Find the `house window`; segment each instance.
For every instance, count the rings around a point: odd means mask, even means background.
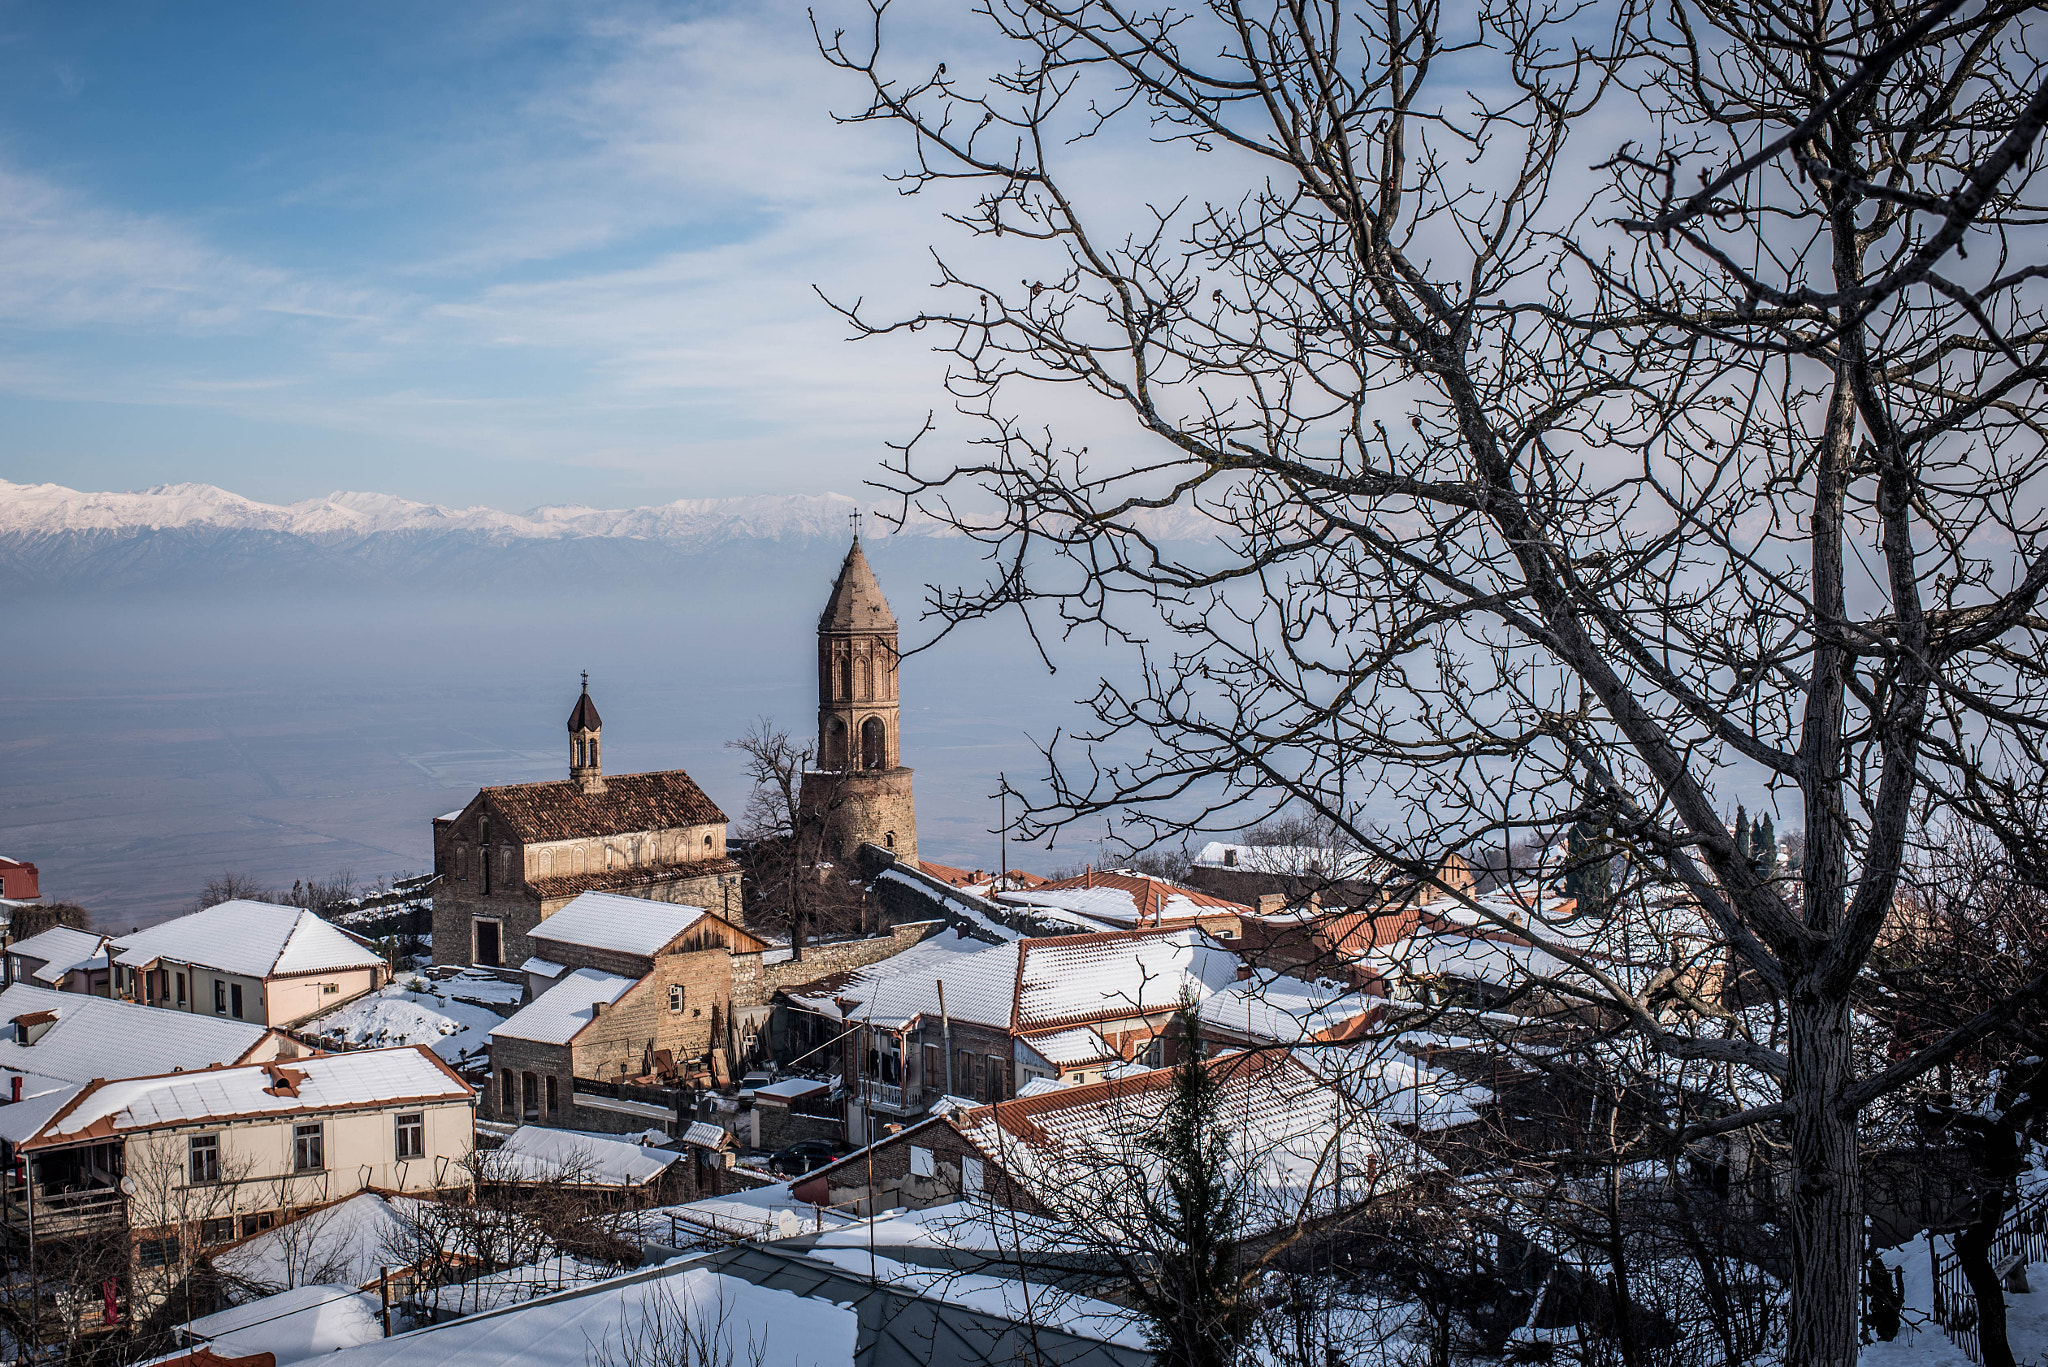
[[[910,1149],[910,1171],[913,1176],[930,1177],[935,1176],[935,1152],[931,1149],[912,1145]]]
[[[244,1019],[244,1001],[243,988],[240,983],[230,984],[230,1014],[237,1020]]]
[[[143,1240],[138,1242],[138,1261],[142,1267],[162,1267],[175,1265],[180,1259],[180,1242],[177,1237],[158,1240]]]
[[[986,1057],[986,1072],[985,1076],[986,1088],[984,1099],[991,1102],[1002,1101],[1007,1090],[1007,1060],[994,1054]]]
[[[517,1104],[515,1073],[506,1070],[501,1076],[501,1105],[504,1112],[510,1114]]]
[[[187,1004],[187,986],[186,975],[181,972],[176,974],[176,1001],[178,1006],[182,1008]]]
[[[324,1127],[322,1123],[315,1122],[294,1125],[294,1167],[297,1172],[324,1170]]]
[[[189,1179],[192,1184],[218,1183],[220,1177],[219,1154],[219,1136],[214,1134],[192,1136],[188,1141],[189,1155]]]
[[[249,1237],[272,1228],[275,1223],[275,1212],[263,1212],[242,1217],[241,1226],[243,1238]]]
[[[528,1072],[523,1074],[523,1100],[524,1118],[530,1120],[538,1120],[540,1116],[540,1101],[537,1074]]]
[[[236,1221],[231,1217],[203,1220],[200,1224],[200,1235],[202,1244],[210,1246],[231,1242],[236,1238]]]
[[[686,994],[684,986],[680,984],[670,984],[668,991],[668,1006],[671,1013],[680,1014],[685,1009],[686,999]]]
[[[544,1079],[544,1086],[547,1111],[551,1114],[558,1112],[559,1108],[558,1078],[553,1074],[547,1074]]]
[[[424,1156],[424,1113],[399,1113],[395,1119],[395,1155],[397,1159],[416,1159]]]
[[[215,1010],[217,1014],[226,1015],[228,1010],[227,985],[218,979],[214,981]]]
[[[323,983],[320,988],[322,995],[333,995],[339,993],[340,987],[338,983]]]

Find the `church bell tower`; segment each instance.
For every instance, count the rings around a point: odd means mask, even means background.
[[[873,844],[913,863],[917,857],[912,772],[900,763],[897,623],[867,561],[856,531],[818,626],[819,726],[815,770],[805,776],[801,804],[823,828],[825,857],[851,861],[862,844]]]
[[[588,692],[588,675],[586,671],[582,676],[583,690],[568,721],[571,744],[570,777],[582,793],[594,795],[605,792],[606,786],[602,775],[600,751],[602,720]]]

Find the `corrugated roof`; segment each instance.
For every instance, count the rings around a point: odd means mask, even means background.
[[[655,1179],[682,1156],[677,1150],[657,1149],[614,1136],[523,1125],[490,1158],[488,1172],[492,1179],[516,1182],[561,1182],[573,1185],[641,1186]]]
[[[304,909],[248,900],[233,900],[113,940],[114,961],[137,969],[159,959],[196,964],[254,978],[383,966],[386,960],[359,940]]]
[[[453,1100],[471,1097],[473,1091],[425,1046],[404,1047],[308,1057],[277,1064],[259,1064],[91,1084],[37,1132],[31,1148],[184,1123],[373,1106],[403,1100]],[[276,1085],[280,1075],[294,1079],[289,1088]]]
[[[897,955],[867,967],[788,989],[788,994],[809,1008],[834,1019],[898,1022],[923,1014],[936,1021],[940,1015],[937,982],[944,981],[947,1012],[954,1018],[1007,1030],[1010,1026],[1018,947],[1016,943],[995,944],[942,932]],[[842,1009],[841,999],[855,1004]]]
[[[547,917],[530,934],[533,939],[648,956],[653,956],[707,917],[704,908],[602,892],[584,892]]]
[[[256,1048],[270,1032],[264,1025],[141,1005],[83,994],[19,984],[0,991],[0,1026],[24,1014],[54,1011],[57,1021],[32,1044],[19,1044],[11,1030],[0,1030],[0,1067],[81,1084],[96,1078],[137,1077],[235,1063]]]
[[[638,980],[582,967],[558,980],[552,987],[490,1032],[492,1038],[504,1037],[551,1044],[566,1044],[596,1016],[592,1009],[594,1003],[612,1004],[633,987]]]
[[[727,818],[683,770],[607,776],[603,793],[587,793],[570,780],[482,788],[481,795],[524,843],[635,833],[726,822]]]

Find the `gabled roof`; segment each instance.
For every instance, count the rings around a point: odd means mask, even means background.
[[[25,1141],[24,1147],[39,1148],[198,1122],[218,1122],[415,1102],[468,1100],[474,1091],[424,1045],[299,1058],[284,1064],[256,1064],[88,1084]]]
[[[490,1032],[492,1040],[501,1037],[550,1044],[566,1044],[597,1016],[592,1004],[610,1005],[635,986],[638,980],[581,967],[558,980],[552,987]]]
[[[200,1070],[216,1064],[235,1064],[256,1050],[272,1034],[264,1025],[19,984],[0,991],[0,1068],[71,1082]],[[57,1020],[31,1044],[18,1044],[8,1023],[22,1015],[51,1012]]]
[[[571,732],[600,729],[602,724],[600,715],[588,693],[586,679],[582,692],[568,720],[567,729]]]
[[[765,943],[699,907],[602,892],[584,892],[539,923],[529,934],[536,940],[653,957],[693,933],[715,931],[730,933],[764,948]]]
[[[59,925],[40,934],[20,940],[7,947],[9,954],[42,961],[45,966],[34,971],[33,975],[38,981],[58,983],[74,966],[101,955],[109,937],[92,932]]]
[[[856,537],[845,558],[819,623],[820,631],[897,631],[897,624]]]
[[[385,960],[365,943],[307,910],[248,900],[233,900],[150,927],[111,942],[114,962],[140,969],[160,959],[196,964],[254,978],[384,966]]]
[[[683,769],[606,776],[604,792],[586,792],[570,780],[484,787],[478,795],[524,844],[725,823],[728,819]]]
[[[946,1009],[951,1018],[1006,1030],[1010,1029],[1018,949],[1017,942],[995,944],[942,931],[895,956],[856,970],[836,974],[786,990],[788,996],[806,1008],[833,1019],[897,1025],[919,1015],[939,1019],[938,982],[945,983]]]

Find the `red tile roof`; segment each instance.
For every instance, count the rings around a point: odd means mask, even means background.
[[[606,777],[603,793],[587,793],[570,780],[482,788],[481,795],[524,843],[617,835],[726,822],[728,818],[682,769]]]

